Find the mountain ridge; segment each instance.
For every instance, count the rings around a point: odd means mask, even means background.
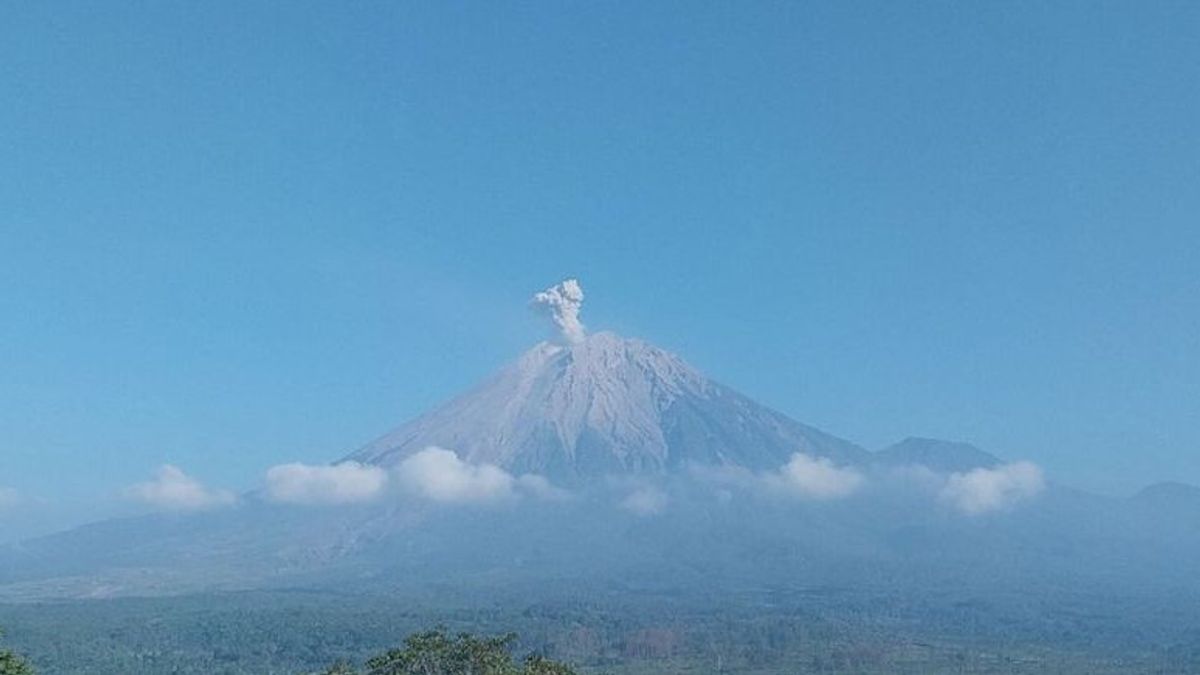
[[[980,469],[992,468],[1002,463],[999,458],[978,448],[970,443],[920,437],[910,437],[876,452],[873,457],[876,462],[890,466],[923,466],[934,471],[950,473],[957,473]]]

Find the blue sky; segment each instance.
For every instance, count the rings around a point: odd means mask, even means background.
[[[587,325],[647,338],[680,353],[707,373],[797,418],[876,449],[910,434],[965,439],[1005,457],[1036,460],[1055,481],[1121,495],[1159,479],[1200,482],[1200,87],[1200,6],[1193,3],[287,3],[10,3],[0,13],[0,484],[21,490],[26,508],[0,512],[0,539],[117,510],[119,490],[171,461],[211,485],[246,490],[279,461],[331,461],[485,375],[544,335],[525,305],[530,293],[570,275],[584,281]]]

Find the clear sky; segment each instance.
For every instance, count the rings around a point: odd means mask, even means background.
[[[273,2],[8,2],[0,11],[0,486],[19,490],[23,506],[0,506],[0,538],[120,510],[119,491],[170,461],[213,486],[248,490],[273,463],[331,461],[477,380],[543,336],[526,305],[530,294],[569,275],[583,280],[586,324],[646,338],[679,353],[709,374],[801,420],[875,449],[911,434],[968,440],[1004,457],[1036,460],[1057,482],[1122,495],[1158,479],[1200,482],[1200,6],[1193,2],[813,2],[277,3]]]

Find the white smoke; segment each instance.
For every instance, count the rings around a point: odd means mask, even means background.
[[[192,511],[209,509],[233,504],[237,497],[230,491],[208,488],[173,465],[163,465],[158,471],[154,480],[133,485],[125,489],[124,494],[126,498],[165,510],[182,511]]]
[[[951,474],[939,494],[940,499],[968,515],[977,515],[1010,508],[1018,503],[1032,498],[1040,493],[1046,485],[1040,467],[1028,462],[1018,462],[993,468],[977,468],[968,472]]]
[[[267,494],[273,501],[297,504],[339,504],[367,502],[382,495],[388,479],[387,473],[383,469],[350,461],[332,465],[314,466],[296,463],[273,466],[266,473]]]
[[[531,303],[538,311],[550,317],[566,342],[573,344],[581,342],[587,333],[578,316],[585,296],[578,280],[570,278],[533,296]]]

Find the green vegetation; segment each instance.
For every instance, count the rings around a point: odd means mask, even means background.
[[[0,675],[33,675],[34,671],[24,659],[9,649],[0,648]],[[0,638],[4,634],[0,631]]]
[[[1159,597],[1132,604],[1090,595],[1077,601],[1024,592],[982,604],[949,593],[943,598],[895,597],[847,589],[693,597],[643,591],[608,598],[591,588],[568,593],[460,594],[453,589],[440,587],[423,596],[380,593],[375,596],[309,592],[242,593],[183,597],[0,605],[0,622],[10,629],[6,645],[23,654],[38,672],[59,675],[260,675],[422,675],[426,673],[528,675],[657,675],[664,673],[744,675],[841,674],[871,675],[1004,674],[1114,675],[1200,673],[1200,616],[1195,599],[1186,595],[1173,604]],[[481,637],[512,630],[521,636]],[[441,631],[421,632],[431,625],[447,626]],[[444,670],[419,670],[431,662]]]
[[[536,654],[528,655],[522,667],[515,664],[511,650],[517,636],[511,633],[493,637],[478,637],[465,632],[451,637],[443,628],[411,635],[406,639],[402,648],[393,649],[367,660],[366,675],[576,675],[569,667]],[[325,671],[324,675],[353,675],[356,671],[342,661]]]

